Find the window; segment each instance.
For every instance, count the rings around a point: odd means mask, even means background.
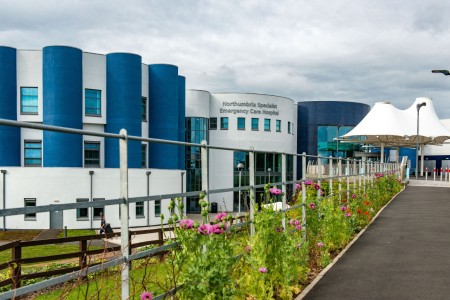
[[[276,120],[276,132],[281,132],[281,120]]]
[[[292,123],[292,134],[294,134],[294,123]]]
[[[100,143],[98,142],[85,142],[84,145],[84,161],[85,167],[100,167]]]
[[[42,142],[40,141],[24,141],[24,165],[27,166],[42,166]]]
[[[245,118],[243,117],[238,117],[237,122],[238,120],[237,125],[237,129],[240,130],[245,130]]]
[[[94,116],[101,116],[101,90],[85,89],[85,115]]]
[[[100,219],[100,213],[102,213],[106,221],[106,217],[104,211],[104,206],[100,207],[94,207],[93,210],[93,218],[96,219]],[[104,198],[94,198],[93,201],[103,201],[106,199]]]
[[[288,134],[291,134],[291,122],[288,121],[288,126],[287,131],[288,129]]]
[[[141,99],[142,103],[141,106],[142,104],[142,121],[145,122],[147,121],[147,99],[146,97],[142,97]]]
[[[36,207],[36,198],[25,198],[24,201],[24,206],[27,207]],[[36,220],[36,213],[27,213],[29,214],[25,214],[24,219],[27,220]]]
[[[144,217],[144,202],[142,201],[138,201],[140,202],[136,202],[136,207],[135,209],[136,217]]]
[[[251,123],[251,129],[256,131],[259,130],[259,119],[257,118],[252,118]]]
[[[147,145],[145,144],[144,143],[141,147],[141,166],[142,168],[146,168],[147,166]]]
[[[271,126],[270,122],[271,124],[270,120],[271,121],[270,119],[264,119],[264,131],[269,131],[271,130],[270,126]]]
[[[24,114],[37,114],[38,112],[38,88],[36,87],[21,87],[20,89],[21,113]]]
[[[161,200],[157,200],[153,201],[155,202],[155,216],[160,216],[161,212]]]
[[[210,128],[208,129],[213,130],[217,130],[217,118],[215,117],[211,118],[210,119]]]
[[[76,216],[77,220],[87,220],[89,219],[88,208],[77,208],[76,213],[77,214]],[[83,198],[79,199],[76,199],[76,202],[79,203],[83,202],[87,202],[90,200],[87,198]]]
[[[228,130],[228,117],[221,117],[220,121],[221,121],[220,125],[220,129],[223,130]]]

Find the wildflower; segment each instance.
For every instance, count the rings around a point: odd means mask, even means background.
[[[311,210],[312,208],[313,210],[316,209],[316,204],[312,202],[309,204]]]
[[[190,219],[182,219],[180,222],[180,227],[184,229],[189,229],[193,227],[194,225],[194,221]]]
[[[140,299],[143,300],[152,300],[153,298],[152,293],[147,291],[145,291],[140,295]]]
[[[267,271],[267,268],[263,267],[261,267],[257,270],[261,273],[267,273],[268,269]]]
[[[305,185],[312,185],[313,183],[313,181],[311,180],[305,180],[304,184],[305,182]]]
[[[218,213],[215,218],[217,219],[215,220],[225,220],[226,216],[227,218],[227,213],[225,212],[221,212],[223,213]]]
[[[367,211],[364,212],[365,215],[369,215],[369,212]]]
[[[358,209],[357,212],[359,214],[361,214],[362,213],[360,209]]]
[[[317,184],[314,184],[314,188],[317,190],[321,190],[319,189],[321,188],[319,184],[315,183]]]
[[[341,211],[343,211],[343,212],[347,210],[347,207],[345,206],[341,206]]]
[[[352,198],[355,199],[357,197],[356,194],[352,194]]]
[[[296,220],[294,220],[294,225],[296,226],[300,225],[300,221]]]
[[[294,227],[298,230],[301,230],[302,228],[302,226],[298,225],[297,225]]]
[[[295,189],[297,190],[301,189],[301,185],[297,183],[295,185]]]
[[[249,252],[251,251],[251,248],[248,244],[245,248],[246,251]]]
[[[276,231],[280,233],[284,231],[284,227],[280,226],[282,227],[278,227],[277,225],[276,230]]]
[[[371,203],[368,201],[366,201],[364,202],[366,206],[367,206]]]
[[[275,187],[271,188],[269,190],[272,195],[279,195],[283,192],[281,190]]]
[[[344,215],[347,217],[351,217],[351,213],[348,212]]]
[[[321,242],[318,242],[317,245],[318,247],[322,247],[325,245]]]
[[[213,233],[213,226],[209,224],[204,224],[198,227],[198,231],[203,235],[211,235],[209,234]]]

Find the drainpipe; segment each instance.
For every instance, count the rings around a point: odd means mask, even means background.
[[[147,177],[147,196],[151,195],[150,194],[150,179],[151,171],[147,171],[146,173]],[[150,224],[150,201],[147,201],[147,225],[149,228]]]
[[[7,170],[1,170],[3,184],[2,193],[2,208],[5,209],[6,207],[6,176]],[[3,219],[3,231],[6,231],[6,216],[4,216]]]
[[[92,169],[90,172],[89,170],[90,180],[90,197],[89,201],[93,202],[93,176],[94,172]],[[91,207],[90,210],[90,228],[93,229],[93,207]]]

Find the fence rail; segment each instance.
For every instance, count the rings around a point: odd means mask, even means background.
[[[265,187],[264,184],[255,185],[255,155],[258,151],[253,148],[245,149],[209,145],[204,141],[199,144],[139,137],[133,136],[128,136],[126,130],[122,129],[119,134],[97,132],[54,126],[0,119],[0,125],[11,126],[75,134],[98,136],[108,138],[119,139],[120,171],[120,198],[101,202],[100,204],[95,201],[20,208],[5,209],[0,212],[0,216],[5,217],[15,215],[81,208],[96,207],[102,207],[106,205],[120,205],[121,223],[121,243],[120,247],[121,257],[99,265],[91,265],[78,272],[74,272],[32,285],[19,288],[21,275],[20,268],[15,270],[12,282],[16,288],[12,291],[0,294],[0,299],[6,299],[36,291],[81,276],[117,265],[122,265],[121,271],[122,283],[122,299],[129,299],[129,275],[130,261],[164,251],[177,246],[172,244],[159,247],[156,252],[152,249],[135,254],[131,253],[130,235],[139,233],[129,231],[128,211],[130,203],[141,201],[152,201],[180,197],[195,196],[201,193],[206,193],[206,202],[210,194],[249,190],[249,196],[254,199],[257,188]],[[147,142],[199,147],[201,151],[201,171],[202,191],[128,198],[128,140],[143,141]],[[301,184],[303,188],[302,197],[302,224],[306,223],[305,206],[305,180],[339,180],[339,196],[343,190],[349,193],[351,180],[354,188],[366,188],[366,182],[372,182],[376,173],[393,172],[399,174],[402,167],[396,163],[389,163],[385,164],[342,158],[329,158],[312,155],[272,151],[272,153],[281,155],[282,160],[281,167],[282,181],[274,184],[280,185],[284,193],[282,197],[282,211],[287,211],[287,201],[286,191],[287,185]],[[249,154],[249,185],[237,188],[209,189],[209,155],[211,150],[221,150],[245,152]],[[302,159],[302,178],[286,181],[287,170],[286,161],[286,154]],[[249,218],[250,234],[254,233],[253,221],[255,209],[251,200],[249,210]],[[76,253],[74,257],[80,257],[80,269],[83,265],[81,254],[86,258],[88,251],[84,248]],[[20,249],[21,242],[14,242],[9,245],[1,246],[12,247],[9,249]],[[14,256],[14,260],[19,263],[30,262],[22,259],[19,254]],[[307,159],[317,161],[317,167],[311,162],[307,163]],[[343,180],[345,179],[347,188],[342,190]],[[314,168],[317,172],[311,172]],[[11,280],[5,281],[11,284]],[[309,164],[310,170],[306,169]]]

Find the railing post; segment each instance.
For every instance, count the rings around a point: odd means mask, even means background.
[[[320,187],[321,182],[322,164],[321,157],[319,154],[318,159],[318,176],[317,183]],[[317,198],[320,203],[321,197],[321,191],[319,188],[317,191]]]
[[[347,157],[346,162],[346,178],[347,188],[346,186],[347,194],[347,202],[351,201],[350,200],[350,161]]]
[[[306,163],[306,154],[304,151],[302,154],[302,179],[301,183],[302,189],[302,223],[303,231],[302,235],[303,241],[306,241],[306,230],[305,228],[307,224],[306,223],[306,187],[305,183],[306,179],[306,172],[307,168]]]
[[[250,194],[250,218],[251,222],[250,227],[250,232],[251,236],[253,236],[255,232],[254,223],[253,225],[254,215],[254,204],[256,200],[255,198],[256,196],[255,187],[255,163],[254,159],[255,159],[254,155],[255,155],[253,146],[250,148],[249,157],[249,174]]]
[[[339,195],[338,200],[339,198],[339,203],[341,203],[342,197],[342,164],[342,159],[343,158],[339,157],[337,162],[338,168],[338,173],[337,171],[339,177],[338,181]]]
[[[122,289],[122,300],[129,299],[130,288],[129,287],[129,275],[130,271],[129,254],[129,249],[131,245],[129,243],[129,230],[128,189],[128,143],[127,132],[125,129],[121,129],[119,133],[125,137],[119,140],[120,158],[120,198],[122,199],[122,203],[120,204],[121,216],[121,251],[124,258],[124,262],[122,265],[121,277],[122,283],[121,285]]]
[[[15,289],[19,288],[21,285],[21,278],[20,280],[21,274],[21,266],[22,250],[20,240],[12,249],[12,260],[14,261],[15,265],[12,271],[12,279],[13,283],[12,284],[12,288]]]
[[[282,194],[283,192],[282,201],[282,210],[285,212],[286,208],[287,194],[286,196],[287,190],[286,185],[287,177],[286,158],[286,153],[282,153]],[[284,213],[283,214],[282,225],[284,229],[286,226],[286,224],[285,213]]]
[[[333,178],[334,174],[333,169],[333,161],[331,155],[329,158],[329,178],[330,194],[332,200],[333,192]]]
[[[202,189],[206,194],[204,199],[210,206],[209,187],[209,148],[207,147],[207,143],[204,139],[201,143],[203,147],[201,147],[201,181]],[[209,222],[209,216],[207,215],[202,217],[203,221],[204,224]]]
[[[87,253],[86,255],[87,249],[87,240],[80,240],[79,243],[79,251],[83,253],[84,254],[80,257],[79,258],[79,263],[80,269],[84,269],[87,265]]]
[[[357,166],[356,162],[357,162],[355,158],[353,161],[353,187],[354,192],[356,189],[356,177],[357,175],[356,170]]]

